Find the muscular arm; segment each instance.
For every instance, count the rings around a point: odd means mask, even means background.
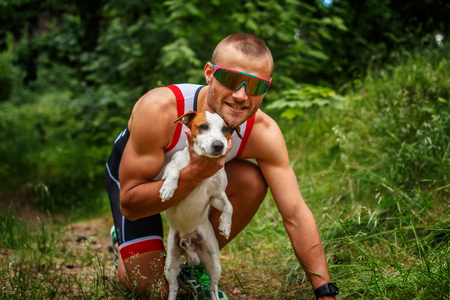
[[[293,247],[295,254],[306,273],[314,289],[330,281],[329,275],[324,252],[315,220],[310,210],[303,199],[299,190],[296,177],[292,169],[289,164],[289,159],[283,136],[276,123],[265,114],[259,111],[255,125],[244,153],[245,157],[255,157],[271,191],[278,209],[283,219],[285,227]]]
[[[152,181],[160,172],[164,163],[164,148],[170,144],[175,128],[172,122],[177,118],[176,101],[169,89],[161,88],[150,92],[141,98],[134,107],[129,123],[130,137],[122,157],[119,173],[121,187],[120,194],[121,212],[127,219],[134,220],[162,212],[186,196],[212,172],[216,172],[225,164],[225,158],[217,159],[211,159],[196,155],[192,150],[191,155],[191,160],[189,164],[180,174],[179,185],[172,199],[162,203],[159,194],[163,181]]]

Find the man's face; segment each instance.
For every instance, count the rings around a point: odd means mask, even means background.
[[[221,84],[214,78],[212,66],[209,62],[205,67],[205,74],[209,87],[207,98],[207,102],[212,111],[220,115],[230,127],[235,128],[244,122],[254,114],[256,113],[262,102],[265,94],[252,96],[247,94],[244,85],[238,90],[231,89]],[[269,79],[271,75],[271,67],[268,59],[260,59],[258,60],[250,59],[238,51],[234,49],[227,49],[226,55],[223,55],[221,59],[215,64],[221,67],[228,68],[265,78]]]

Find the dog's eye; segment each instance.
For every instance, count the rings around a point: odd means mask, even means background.
[[[225,126],[223,127],[222,128],[222,132],[223,134],[227,134],[229,132],[229,128]]]
[[[197,128],[202,131],[205,131],[209,129],[209,128],[208,124],[202,124],[197,127]]]

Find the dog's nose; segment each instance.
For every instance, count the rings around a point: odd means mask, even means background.
[[[219,153],[223,150],[224,146],[223,142],[219,141],[216,141],[212,143],[212,149],[213,149],[215,153]]]

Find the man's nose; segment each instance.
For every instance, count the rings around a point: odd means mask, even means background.
[[[234,91],[233,96],[234,97],[238,99],[245,100],[249,97],[248,96],[246,92],[246,86],[243,84],[238,90]]]

